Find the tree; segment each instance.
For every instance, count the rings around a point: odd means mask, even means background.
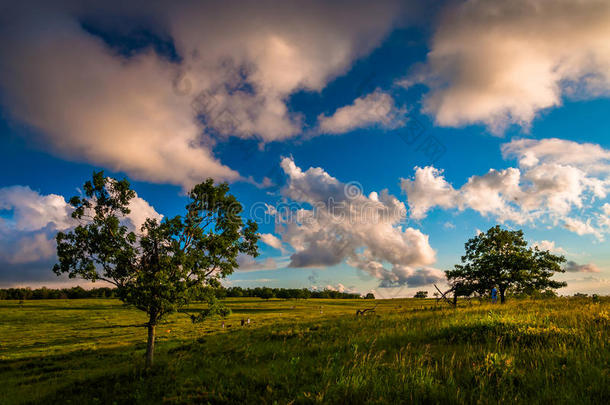
[[[114,285],[121,300],[145,312],[148,316],[148,341],[146,355],[146,366],[152,366],[156,326],[163,317],[185,306],[192,300],[200,296],[203,288],[219,286],[219,280],[232,273],[238,266],[236,259],[239,252],[257,257],[257,224],[251,221],[244,224],[241,216],[242,206],[229,191],[227,183],[215,185],[211,178],[196,186],[189,192],[185,215],[161,220],[147,219],[137,234],[126,225],[126,217],[130,212],[129,204],[135,193],[126,179],[121,180],[105,177],[103,172],[97,172],[84,185],[84,197],[73,197],[69,202],[74,208],[72,215],[80,224],[67,233],[59,232],[56,238],[59,263],[52,270],[58,275],[65,273],[71,278],[77,277],[92,281],[102,280]],[[216,313],[226,313],[212,295],[208,294],[208,310],[193,318],[193,322]]]
[[[419,299],[427,298],[428,294],[428,291],[423,291],[423,290],[421,291],[417,291],[415,295],[414,294],[414,298],[421,298]]]
[[[366,294],[364,298],[365,299],[375,299],[375,297],[373,293],[371,292],[370,292]]]
[[[267,300],[268,300],[275,297],[275,293],[274,292],[271,288],[265,287],[263,287],[260,294],[260,298]]]
[[[298,297],[303,299],[307,299],[311,297],[311,291],[306,288],[302,288],[299,292],[299,293]]]
[[[467,241],[465,245],[465,254],[461,259],[462,264],[455,265],[453,269],[445,272],[448,280],[456,295],[469,295],[475,292],[484,294],[496,286],[500,294],[501,303],[505,303],[506,291],[518,293],[560,288],[568,284],[550,279],[555,273],[566,271],[561,268],[561,263],[565,262],[565,258],[560,255],[555,255],[547,251],[528,247],[521,230],[515,231],[506,230],[497,225]]]

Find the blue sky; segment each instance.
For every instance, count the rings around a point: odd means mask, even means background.
[[[257,263],[244,259],[242,268],[227,279],[226,285],[346,289],[385,296],[405,295],[443,283],[441,272],[458,262],[467,238],[496,224],[523,229],[528,240],[563,254],[571,261],[570,271],[557,277],[570,285],[563,292],[610,293],[610,257],[607,240],[610,224],[610,144],[610,76],[610,64],[600,44],[608,43],[609,7],[601,2],[531,8],[531,1],[519,0],[519,7],[503,1],[449,5],[437,1],[431,9],[408,3],[312,3],[303,15],[296,1],[273,13],[273,3],[250,4],[240,13],[216,3],[186,4],[182,10],[159,4],[144,12],[119,3],[95,10],[73,4],[43,6],[38,14],[17,6],[6,14],[14,17],[0,40],[0,172],[0,242],[0,286],[68,284],[50,272],[54,259],[52,235],[61,228],[61,199],[69,199],[95,169],[129,179],[149,212],[170,216],[181,213],[185,202],[183,189],[208,176],[228,181],[249,216],[261,219],[260,232],[281,241],[281,250],[261,241]],[[260,213],[264,204],[294,203],[310,211],[312,201],[324,201],[348,185],[354,185],[363,194],[343,201],[353,209],[381,200],[384,210],[395,202],[406,207],[405,216],[382,224],[337,224],[322,217],[293,228],[277,226],[279,217]],[[568,23],[579,18],[591,18],[587,27]],[[387,189],[388,200],[369,195]],[[347,246],[334,246],[336,236],[350,242]],[[258,23],[240,23],[249,12]],[[17,210],[19,203],[30,204],[29,210]],[[210,14],[227,26],[215,26]],[[208,20],[214,32],[199,26]],[[464,186],[469,180],[486,188]],[[558,22],[570,27],[556,32]]]

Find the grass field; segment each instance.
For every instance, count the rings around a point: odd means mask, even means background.
[[[226,300],[233,311],[223,330],[219,319],[193,325],[185,314],[175,314],[159,327],[155,366],[150,372],[143,369],[146,332],[144,313],[123,306],[118,300],[82,300],[0,301],[0,402],[4,404],[29,403],[221,403],[437,403],[608,403],[610,399],[610,298],[602,298],[595,302],[588,298],[509,302],[504,306],[464,302],[455,310],[429,300],[408,299],[376,301],[377,313],[356,318],[355,309],[372,306],[372,300],[263,300],[252,298]],[[251,318],[250,326],[240,327],[241,319]]]

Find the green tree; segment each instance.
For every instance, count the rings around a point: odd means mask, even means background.
[[[69,203],[75,208],[71,216],[81,223],[69,232],[59,232],[56,238],[59,263],[52,270],[58,275],[65,273],[71,278],[77,277],[92,281],[103,280],[116,286],[118,298],[147,313],[148,341],[146,355],[146,366],[152,365],[155,339],[155,327],[163,317],[185,306],[200,295],[203,287],[218,287],[220,279],[232,273],[238,266],[236,259],[239,252],[257,257],[257,224],[251,221],[244,223],[241,217],[242,206],[229,191],[227,183],[215,185],[211,178],[196,186],[189,192],[185,215],[167,218],[160,222],[154,219],[148,219],[137,234],[126,226],[126,216],[130,213],[129,204],[135,194],[126,178],[120,181],[104,176],[104,172],[97,172],[84,185],[84,197],[73,197]],[[208,294],[209,300],[208,310],[193,319],[225,312],[212,295]]]
[[[364,298],[365,299],[375,299],[375,297],[373,293],[371,292],[370,292],[366,294]]]
[[[415,295],[414,294],[414,298],[419,298],[424,299],[422,298],[427,298],[429,292],[421,290],[423,291],[417,291]]]
[[[265,287],[263,287],[260,293],[260,298],[267,300],[275,297],[275,293],[274,292],[271,288]]]
[[[475,292],[482,294],[488,293],[495,285],[500,293],[501,304],[505,302],[507,291],[518,293],[560,288],[566,286],[565,282],[550,280],[556,272],[564,272],[560,264],[566,261],[563,256],[553,254],[549,251],[528,247],[521,230],[515,231],[506,230],[497,225],[467,241],[465,245],[465,254],[461,259],[462,264],[455,265],[453,269],[445,272],[448,280],[457,295],[469,295]]]

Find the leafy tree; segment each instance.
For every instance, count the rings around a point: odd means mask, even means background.
[[[375,299],[375,297],[373,293],[371,292],[370,292],[366,294],[364,298],[367,299]]]
[[[421,298],[419,299],[427,298],[428,294],[428,291],[423,291],[423,290],[421,291],[417,291],[415,295],[414,294],[414,298]]]
[[[555,255],[545,250],[528,247],[521,230],[513,231],[503,229],[499,226],[495,226],[467,241],[465,245],[465,254],[461,259],[462,264],[455,265],[453,269],[445,272],[448,279],[456,295],[469,295],[474,292],[484,294],[496,286],[500,294],[501,303],[505,302],[506,292],[509,290],[516,293],[527,291],[539,291],[559,288],[567,285],[567,283],[550,280],[554,273],[566,271],[561,268],[561,263],[565,262],[565,258],[560,255]]]
[[[262,288],[262,289],[260,297],[266,300],[276,297],[274,291],[270,288],[266,287]]]
[[[236,259],[239,252],[257,257],[257,225],[250,220],[245,225],[240,217],[242,206],[229,191],[227,183],[215,185],[211,178],[196,186],[188,193],[188,202],[185,215],[167,218],[160,222],[154,219],[147,219],[139,233],[129,230],[124,218],[130,213],[129,204],[135,194],[126,178],[120,181],[104,176],[104,172],[96,172],[92,179],[84,184],[84,197],[73,197],[69,202],[74,208],[72,216],[80,222],[72,231],[57,233],[57,251],[59,262],[52,270],[58,275],[66,272],[70,278],[78,277],[92,281],[103,280],[116,286],[118,298],[147,313],[148,342],[146,354],[146,366],[152,365],[155,339],[155,327],[163,317],[183,307],[198,297],[205,286],[218,286],[220,279],[232,273],[238,266]],[[200,314],[199,318],[223,312],[217,302],[210,298],[208,312]]]
[[[289,289],[278,289],[275,293],[276,298],[285,299],[294,298],[293,294],[293,290]]]
[[[307,299],[311,297],[311,291],[306,288],[302,288],[299,292],[297,297],[303,299]]]

